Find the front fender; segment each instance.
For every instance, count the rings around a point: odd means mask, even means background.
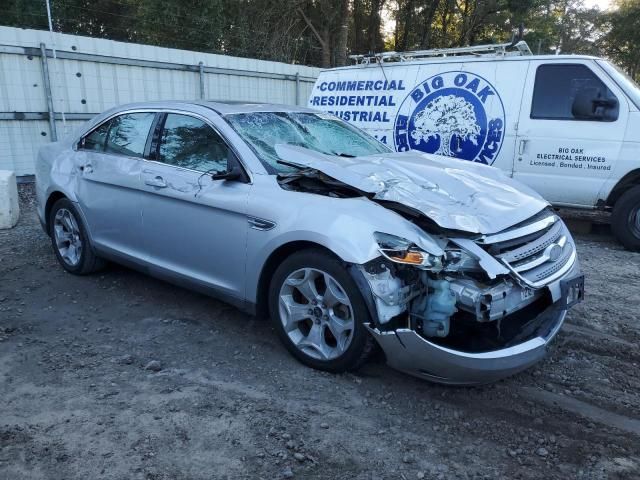
[[[295,242],[305,242],[318,245],[329,250],[345,262],[352,264],[363,264],[380,256],[373,232],[387,233],[405,238],[434,255],[442,255],[446,240],[432,237],[398,214],[384,207],[363,197],[351,198],[335,198],[312,194],[279,190],[271,190],[272,202],[253,205],[250,199],[249,215],[274,223],[274,228],[269,230],[249,228],[247,236],[247,262],[246,266],[247,284],[247,300],[251,302],[256,300],[259,280],[266,263],[273,253],[285,245]],[[260,193],[252,192],[253,198],[260,198]]]

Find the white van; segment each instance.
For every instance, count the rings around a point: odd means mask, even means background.
[[[397,151],[413,149],[450,156],[495,166],[535,189],[555,206],[612,209],[612,230],[627,248],[640,250],[640,87],[611,63],[596,57],[572,55],[532,55],[525,42],[514,45],[507,44],[401,53],[390,52],[371,56],[353,56],[356,65],[322,71],[307,102],[309,107],[329,112],[363,129]]]

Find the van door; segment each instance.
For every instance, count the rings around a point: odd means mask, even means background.
[[[622,93],[600,71],[594,61],[559,59],[550,61],[538,60],[532,61],[525,89],[518,128],[514,177],[533,188],[545,198],[554,204],[575,206],[593,206],[597,201],[598,193],[611,172],[621,149],[628,116],[628,106]]]

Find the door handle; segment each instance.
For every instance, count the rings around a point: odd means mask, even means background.
[[[519,155],[523,155],[525,152],[528,141],[527,139],[521,139],[519,143],[518,151]]]
[[[84,173],[91,173],[93,172],[93,168],[91,164],[87,164],[80,166],[80,171]]]
[[[160,176],[154,176],[156,177],[144,179],[146,180],[143,182],[147,185],[152,186],[158,188],[164,188],[168,187],[164,179]]]

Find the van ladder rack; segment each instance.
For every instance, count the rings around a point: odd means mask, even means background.
[[[514,56],[533,55],[530,49],[525,41],[520,41],[516,43],[490,44],[473,46],[424,50],[401,52],[385,52],[376,54],[360,55],[350,55],[349,58],[353,60],[356,64],[362,64],[390,62],[404,62],[423,58],[457,56],[458,55],[481,56]],[[515,51],[508,51],[509,48],[515,48]]]

